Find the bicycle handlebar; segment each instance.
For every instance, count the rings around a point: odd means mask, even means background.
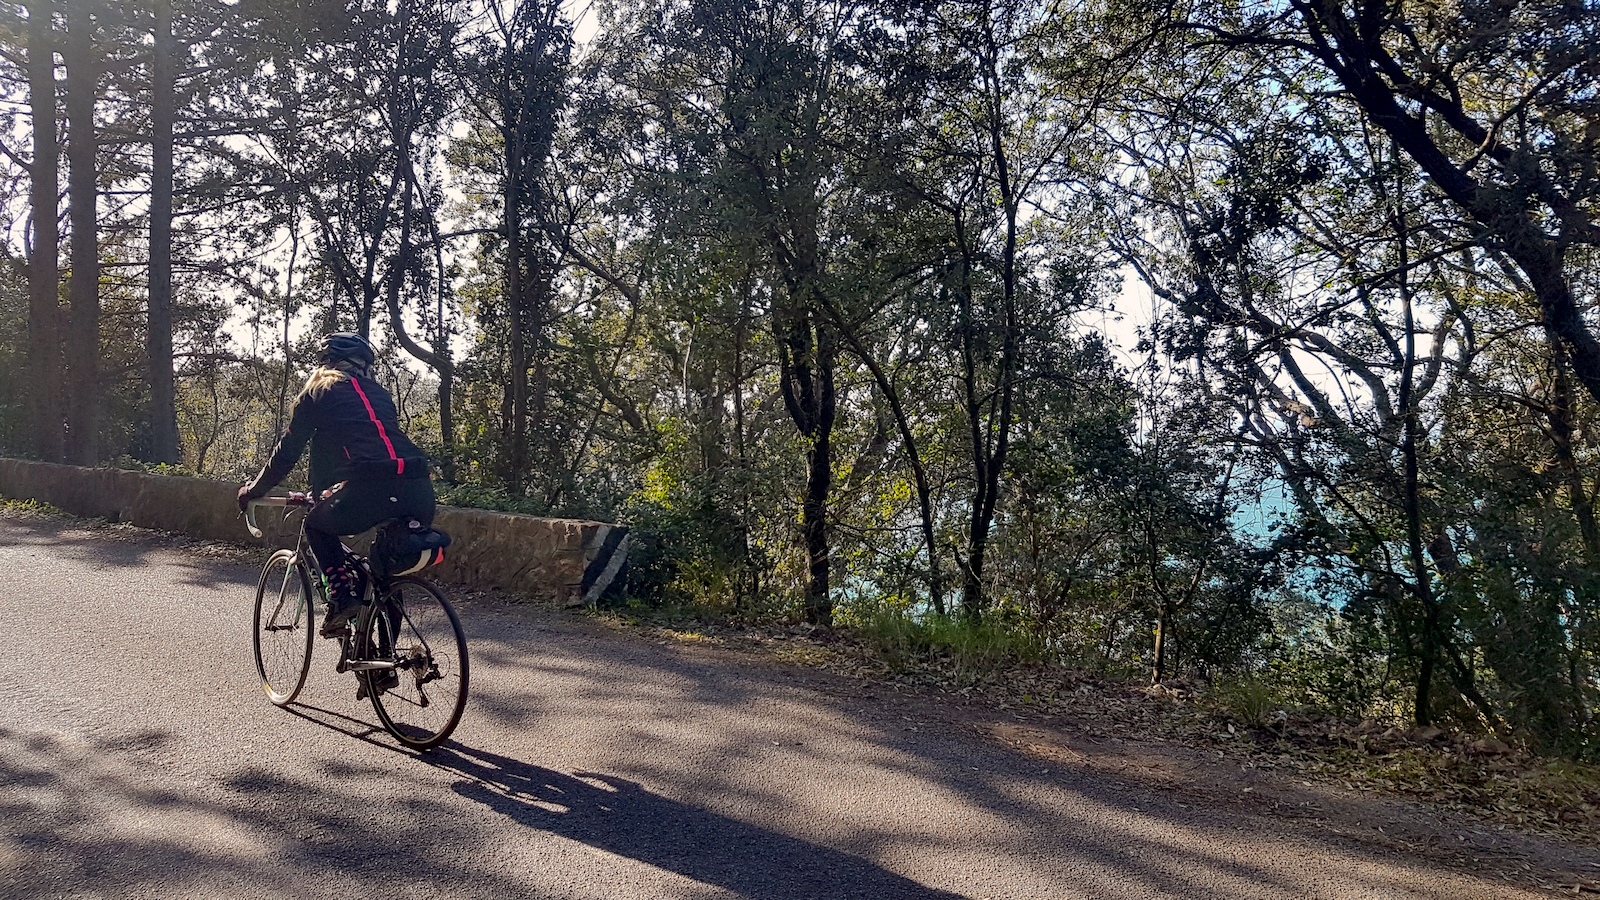
[[[255,521],[255,507],[260,506],[283,507],[309,507],[315,503],[307,494],[300,492],[293,492],[285,497],[266,497],[253,500],[248,503],[245,511],[246,525],[248,531],[255,538],[262,538],[264,534]]]

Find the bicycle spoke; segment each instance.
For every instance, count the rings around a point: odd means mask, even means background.
[[[468,679],[467,650],[464,636],[453,610],[437,589],[419,579],[398,579],[368,626],[368,642],[378,646],[382,634],[393,635],[391,654],[399,684],[373,696],[374,707],[386,728],[403,744],[423,750],[444,740],[455,727],[465,703]]]
[[[306,624],[311,615],[313,602],[309,581],[291,553],[281,551],[272,556],[264,567],[257,589],[252,642],[257,669],[265,691],[272,702],[281,706],[291,702],[303,686],[309,666],[313,635]],[[279,585],[275,599],[269,592],[269,586],[275,582]]]
[[[279,592],[279,597],[266,629],[270,631],[293,629],[300,621],[300,613],[304,605],[298,602],[294,603],[295,613],[294,619],[287,625],[280,624],[278,617],[282,612],[290,594],[290,587],[292,582],[298,582],[298,573],[291,567],[287,567]],[[298,600],[298,588],[295,594]]]

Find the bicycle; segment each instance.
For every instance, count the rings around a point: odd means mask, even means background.
[[[457,726],[465,706],[469,680],[469,662],[465,636],[455,610],[439,589],[413,574],[389,577],[375,573],[365,556],[349,555],[365,576],[362,606],[338,637],[340,651],[335,671],[355,673],[358,681],[357,699],[368,698],[385,728],[401,745],[425,751],[443,742]],[[308,546],[303,515],[295,550],[279,549],[264,564],[256,594],[252,641],[257,669],[270,702],[282,708],[294,701],[305,684],[318,631],[317,603],[328,604],[322,572]],[[316,498],[296,491],[288,496],[257,499],[247,506],[246,525],[252,537],[264,536],[254,519],[256,506],[286,507],[307,512],[316,506]]]

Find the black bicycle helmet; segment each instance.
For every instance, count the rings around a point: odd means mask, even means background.
[[[342,361],[354,362],[365,368],[371,366],[375,360],[375,353],[370,342],[359,334],[341,332],[328,335],[322,340],[320,363],[325,366],[333,366]]]

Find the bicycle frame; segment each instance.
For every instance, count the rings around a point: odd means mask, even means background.
[[[383,597],[389,589],[388,579],[378,579],[367,559],[351,552],[350,557],[366,574],[372,595],[370,600],[364,597],[361,610],[353,620],[354,628],[340,637],[340,658],[334,669],[339,672],[360,672],[399,668],[394,661],[379,658],[364,659],[354,655],[353,637],[368,634],[370,617],[379,615]],[[314,496],[303,492],[292,492],[286,497],[266,497],[250,501],[246,508],[246,526],[252,537],[261,538],[265,535],[255,520],[255,507],[260,506],[282,507],[304,510],[308,514],[318,503]],[[323,574],[320,563],[310,549],[303,516],[298,532],[294,562],[308,565],[313,583],[319,591],[323,590]],[[402,617],[406,614],[402,608],[391,610],[390,630],[397,629],[401,623],[392,620],[397,616]],[[385,651],[379,648],[365,648],[368,652],[360,655],[371,655],[373,651],[380,657]],[[392,642],[393,634],[381,636]],[[324,593],[323,602],[328,602]]]
[[[286,497],[265,497],[249,501],[245,509],[246,527],[250,534],[257,539],[264,537],[264,533],[256,523],[255,512],[256,506],[285,507],[291,509],[303,509],[307,515],[316,507],[319,501],[312,495],[301,492],[292,492]],[[311,552],[305,530],[305,519],[302,518],[295,550],[296,560],[309,561],[314,575],[323,575],[320,563]],[[389,586],[387,579],[379,580],[366,558],[354,553],[347,547],[351,559],[357,560],[373,589],[374,597],[380,596]]]

